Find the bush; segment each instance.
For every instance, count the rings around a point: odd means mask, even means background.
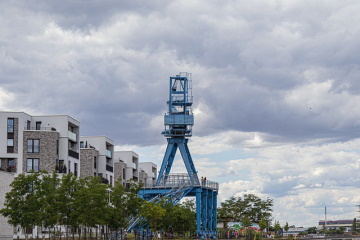
[[[129,233],[126,235],[126,239],[132,240],[135,239],[135,235],[133,233]]]

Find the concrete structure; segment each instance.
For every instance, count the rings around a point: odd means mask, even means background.
[[[115,161],[125,162],[126,166],[124,174],[123,179],[125,182],[131,180],[138,181],[139,179],[139,167],[138,169],[139,161],[139,155],[132,151],[115,151],[114,153],[114,157]]]
[[[156,181],[157,175],[157,165],[151,162],[139,162],[139,170],[140,168],[139,175],[139,181],[142,181],[145,187],[150,187],[154,186]]]
[[[80,141],[81,149],[80,149],[82,157],[81,156],[82,167],[81,167],[84,172],[81,176],[83,177],[90,176],[99,176],[107,179],[109,184],[113,186],[114,180],[114,141],[106,136],[81,136]]]

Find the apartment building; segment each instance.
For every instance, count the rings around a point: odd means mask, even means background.
[[[80,141],[81,165],[82,173],[81,177],[94,176],[100,176],[108,183],[112,186],[117,179],[122,176],[123,170],[121,169],[125,168],[124,164],[119,163],[115,165],[114,154],[114,141],[108,137],[104,136],[81,136]]]
[[[66,115],[32,116],[23,112],[6,112],[0,111],[0,208],[4,207],[5,194],[11,190],[10,184],[18,174],[24,173],[37,172],[44,170],[50,172],[56,170],[59,174],[71,172],[78,176],[80,163],[79,154],[79,142],[80,122],[71,117]],[[0,240],[11,239],[17,233],[12,226],[8,224],[6,218],[0,216]]]
[[[151,162],[139,162],[139,170],[140,168],[139,175],[139,181],[143,182],[144,186],[147,187],[151,187],[155,186],[156,181],[157,177],[157,165]]]
[[[36,172],[43,170],[50,172],[57,171],[60,175],[72,172],[75,175],[79,177],[98,176],[103,177],[106,183],[113,185],[117,179],[121,179],[123,185],[131,179],[139,182],[141,175],[141,181],[148,184],[155,183],[157,170],[155,164],[149,162],[143,163],[139,163],[139,155],[132,151],[114,151],[115,142],[107,136],[88,136],[80,137],[80,122],[73,118],[67,115],[55,115],[33,116],[24,112],[8,112],[0,111],[0,208],[4,207],[5,194],[10,190],[10,184],[18,174]],[[8,240],[17,235],[23,238],[23,235],[15,231],[11,225],[7,224],[7,220],[0,215],[0,240]],[[33,232],[35,235],[37,228]]]
[[[132,151],[115,151],[114,154],[114,159],[117,161],[125,163],[125,168],[123,174],[123,178],[125,182],[131,180],[138,181],[139,179],[139,171],[138,167],[139,161],[139,155],[136,153]]]
[[[65,173],[72,172],[79,177],[79,167],[80,163],[79,154],[79,142],[80,122],[70,116],[64,115],[32,116],[23,112],[0,112],[0,142],[3,147],[0,148],[0,162],[1,170],[18,174],[25,172],[38,171],[43,170],[51,172],[56,170],[60,173]]]

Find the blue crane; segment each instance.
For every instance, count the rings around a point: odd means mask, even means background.
[[[164,124],[165,128],[162,133],[166,138],[168,143],[161,167],[156,182],[153,186],[146,186],[139,191],[139,196],[148,201],[158,201],[161,197],[165,197],[170,200],[173,204],[177,204],[183,197],[195,197],[196,201],[196,223],[197,227],[196,234],[201,238],[216,238],[217,234],[216,228],[217,218],[217,205],[218,183],[211,181],[202,179],[200,181],[188,147],[188,138],[192,136],[192,128],[194,124],[194,116],[192,112],[193,96],[192,97],[191,74],[187,73],[181,73],[174,77],[170,77],[169,91],[168,110],[164,117]],[[187,171],[187,173],[171,173],[171,168],[178,148],[179,150]],[[136,222],[140,220],[137,217],[129,226],[128,231],[136,227]]]

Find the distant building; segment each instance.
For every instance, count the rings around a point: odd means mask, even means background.
[[[333,229],[331,230],[338,229],[341,227],[345,227],[345,232],[349,232],[352,230],[353,220],[354,219],[349,219],[351,220],[326,220],[328,221],[323,220],[319,220],[318,230],[320,230],[324,228],[326,226],[327,229]],[[358,225],[360,222],[360,220],[357,220]]]
[[[140,174],[139,172],[139,181],[142,181],[145,187],[151,187],[155,186],[155,184],[157,177],[157,165],[151,162],[139,162]],[[142,173],[141,176],[140,175],[141,172]]]
[[[80,145],[82,168],[81,166],[83,172],[81,176],[83,177],[92,176],[99,176],[105,179],[112,186],[114,182],[114,158],[113,160],[114,152],[114,141],[106,136],[87,136],[89,137],[82,136],[80,139]]]
[[[309,228],[299,227],[289,227],[288,231],[284,231],[283,234],[283,236],[296,236],[307,231],[308,229]]]
[[[132,151],[115,151],[114,153],[114,157],[115,161],[121,161],[125,163],[126,167],[124,173],[125,173],[123,177],[125,182],[131,180],[138,181],[139,179],[139,167],[138,169],[139,163],[139,155],[136,153]]]

